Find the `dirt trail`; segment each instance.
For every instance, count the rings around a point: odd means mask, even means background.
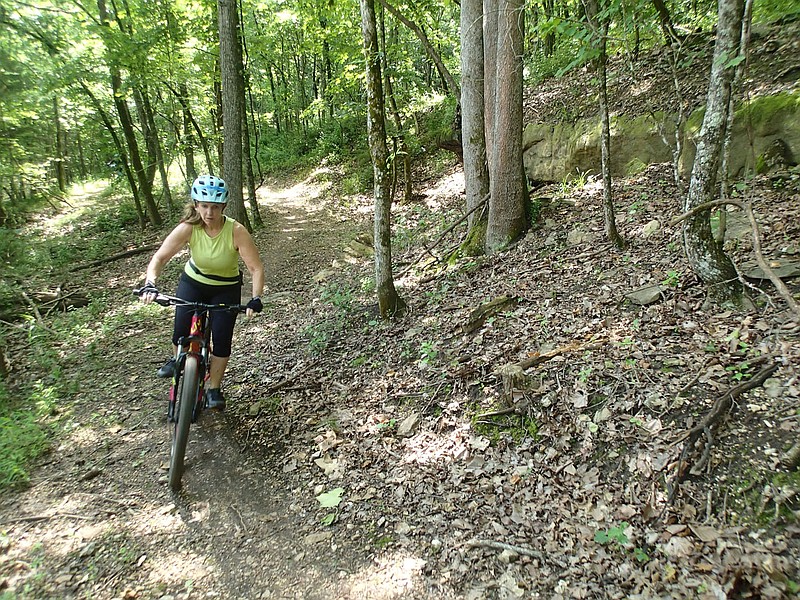
[[[313,552],[299,528],[304,516],[292,500],[295,490],[288,489],[280,473],[257,453],[243,451],[234,438],[231,416],[207,413],[191,433],[183,491],[172,495],[165,482],[169,435],[162,407],[167,384],[153,376],[172,323],[166,311],[154,332],[132,318],[121,339],[107,340],[105,369],[83,377],[74,407],[64,407],[71,433],[55,445],[26,490],[5,494],[0,505],[0,568],[0,590],[20,598],[242,598],[350,598],[348,576],[368,564],[356,564],[353,552]],[[267,293],[302,305],[314,273],[334,261],[352,224],[332,221],[319,198],[324,192],[324,182],[309,180],[290,189],[263,189],[261,201],[267,226],[255,236],[267,266]],[[94,275],[117,282],[113,292],[122,305],[129,304],[129,292],[148,257],[138,257],[124,265],[129,275],[120,276],[120,263]],[[258,318],[238,324],[235,354],[251,353],[247,337],[266,328]],[[236,403],[241,389],[236,379],[255,377],[233,357],[227,380],[229,402]]]

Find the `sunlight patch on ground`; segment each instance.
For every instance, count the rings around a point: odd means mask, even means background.
[[[451,198],[459,196],[463,194],[465,185],[463,171],[459,171],[441,179],[435,187],[428,188],[425,192],[426,198],[425,202],[429,208],[435,210],[449,203],[447,201]]]
[[[404,440],[405,452],[403,456],[403,462],[407,464],[447,464],[464,457],[468,454],[468,440],[469,434],[468,427],[463,427],[447,433],[446,435],[436,434],[429,431],[422,431],[414,436]]]
[[[110,182],[103,180],[96,180],[73,185],[67,193],[63,206],[59,205],[61,209],[57,214],[40,222],[40,226],[43,232],[60,235],[64,233],[63,228],[73,222],[81,220],[85,215],[95,209],[105,190]]]
[[[408,597],[418,597],[413,593],[423,579],[423,568],[428,562],[416,556],[403,552],[390,556],[379,557],[373,566],[365,567],[358,572],[350,576],[348,580],[350,597],[373,600],[387,600]]]

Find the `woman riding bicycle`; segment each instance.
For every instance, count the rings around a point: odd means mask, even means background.
[[[188,245],[190,257],[179,280],[176,295],[188,301],[231,304],[241,303],[242,273],[239,268],[239,257],[243,261],[252,279],[252,299],[247,303],[247,317],[264,309],[260,299],[264,284],[264,271],[263,264],[251,235],[243,225],[222,214],[228,199],[228,188],[221,178],[210,175],[202,175],[195,180],[191,188],[191,200],[181,221],[164,240],[148,264],[143,292],[140,298],[146,303],[152,302],[159,293],[155,283],[168,261]],[[225,408],[225,399],[221,391],[222,380],[229,360],[236,314],[220,310],[212,321],[212,341],[210,371],[206,391],[206,399],[209,407],[221,410]],[[177,344],[181,337],[188,336],[192,315],[191,307],[176,306],[173,334],[173,356],[157,372],[158,377],[173,377]]]

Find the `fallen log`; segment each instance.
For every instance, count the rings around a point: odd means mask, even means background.
[[[129,250],[87,263],[75,266],[68,271],[70,272],[75,272],[109,263],[114,261],[144,253],[155,251],[159,246],[158,244],[151,244],[149,245]]]

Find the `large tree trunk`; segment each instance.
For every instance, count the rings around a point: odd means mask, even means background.
[[[522,118],[524,14],[523,10],[524,0],[500,0],[498,15],[497,62],[493,141],[490,174],[490,201],[486,237],[486,251],[490,253],[502,250],[521,236],[527,228],[526,208],[527,198],[527,187],[523,161],[522,142]]]
[[[493,171],[493,165],[494,155],[493,150],[495,126],[495,114],[497,83],[498,17],[499,5],[497,0],[483,0],[483,33],[484,61],[484,113],[486,156],[490,178]]]
[[[360,6],[366,65],[367,118],[369,146],[373,164],[374,180],[374,238],[376,287],[379,311],[382,318],[386,319],[402,311],[405,306],[404,301],[398,295],[394,285],[391,260],[391,209],[390,182],[387,171],[388,151],[386,140],[383,89],[382,85],[376,20],[373,0],[360,0]]]
[[[489,191],[489,175],[486,150],[486,132],[484,118],[484,49],[483,26],[483,0],[461,0],[461,118],[463,165],[465,182],[466,208],[469,214],[468,221],[469,233],[462,251],[469,255],[483,253],[485,244],[486,212],[474,210],[478,204],[484,202]]]
[[[220,49],[220,61],[224,140],[223,147],[223,162],[222,175],[229,187],[228,214],[250,230],[252,230],[243,200],[242,161],[242,127],[243,121],[242,54],[238,31],[238,12],[235,0],[218,0],[218,14]]]
[[[688,191],[684,204],[685,212],[714,199],[717,191],[717,178],[727,122],[732,83],[735,72],[735,65],[732,61],[738,55],[743,15],[743,0],[719,0],[717,34],[708,90],[706,109],[700,133]],[[722,245],[714,240],[710,220],[711,210],[702,210],[688,217],[684,224],[683,235],[687,257],[692,268],[706,286],[709,297],[713,302],[741,304],[743,297],[743,289],[731,260],[724,252]]]

